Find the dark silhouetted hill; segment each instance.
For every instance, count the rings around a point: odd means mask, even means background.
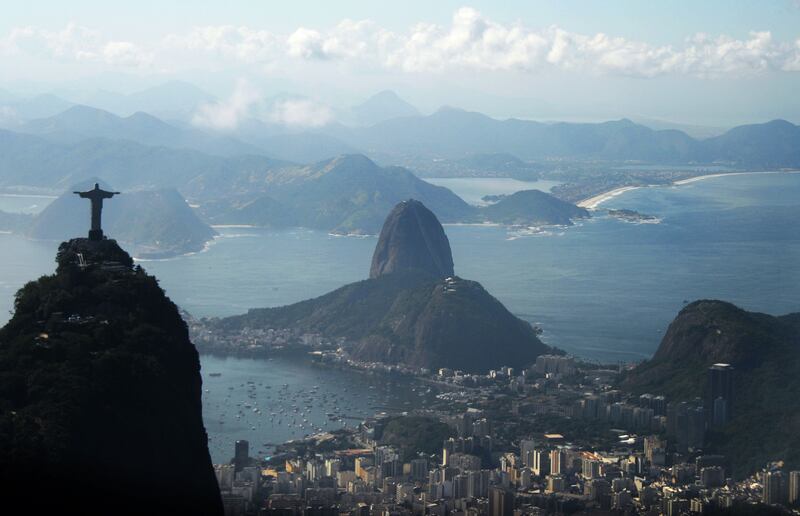
[[[66,514],[145,514],[222,515],[222,504],[207,446],[207,437],[202,418],[200,362],[176,306],[164,295],[155,278],[132,266],[131,257],[112,240],[96,242],[75,238],[59,246],[57,272],[27,284],[17,293],[13,317],[0,332],[0,480],[4,485],[5,503],[27,514],[42,514],[54,511]]]

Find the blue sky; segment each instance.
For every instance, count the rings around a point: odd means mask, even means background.
[[[278,2],[274,1],[154,1],[120,2],[74,1],[15,2],[4,6],[0,27],[0,87],[17,92],[54,92],[76,95],[94,89],[132,90],[177,78],[190,81],[224,98],[244,82],[261,96],[287,92],[314,97],[322,106],[350,104],[382,89],[393,89],[428,112],[445,103],[502,117],[585,120],[627,117],[652,118],[707,125],[724,125],[782,117],[800,123],[800,0],[744,1],[517,1],[513,2],[397,1]]]
[[[688,35],[698,32],[744,35],[750,30],[771,30],[776,37],[796,38],[800,29],[800,4],[792,0],[695,0],[653,1],[633,0],[619,1],[557,0],[475,1],[469,2],[446,0],[367,1],[363,0],[310,1],[262,1],[162,0],[139,0],[127,3],[98,0],[12,2],[4,5],[0,28],[6,32],[12,27],[32,24],[56,28],[70,21],[128,34],[155,34],[189,28],[194,25],[207,25],[224,23],[256,25],[274,30],[287,31],[299,26],[330,26],[345,18],[359,19],[370,18],[396,31],[422,20],[446,24],[456,9],[465,5],[473,7],[500,21],[511,22],[521,19],[532,25],[556,24],[570,30],[589,32],[608,32],[627,37],[648,39],[658,42],[678,42]]]

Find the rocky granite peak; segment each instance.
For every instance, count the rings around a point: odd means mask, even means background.
[[[370,272],[370,279],[399,271],[414,270],[422,271],[439,278],[454,277],[454,268],[450,244],[442,226],[435,215],[419,201],[410,199],[398,203],[389,214],[382,228],[376,248],[374,252]]]

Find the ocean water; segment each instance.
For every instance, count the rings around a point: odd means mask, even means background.
[[[268,456],[275,450],[273,445],[323,430],[332,430],[355,425],[366,417],[381,411],[399,412],[411,409],[431,400],[435,394],[425,386],[417,385],[405,379],[372,376],[358,372],[317,367],[308,362],[291,358],[258,359],[226,358],[202,356],[204,422],[209,436],[209,450],[215,463],[227,461],[233,456],[233,443],[238,439],[248,439],[252,457]]]
[[[571,227],[536,231],[517,231],[495,226],[445,226],[453,250],[456,272],[462,277],[477,280],[515,314],[544,328],[543,340],[582,357],[606,361],[631,361],[651,357],[669,323],[686,302],[705,297],[729,300],[747,309],[777,314],[800,310],[800,174],[779,173],[711,178],[678,186],[643,188],[629,191],[606,202],[603,207],[632,209],[661,218],[660,224],[632,224],[597,213],[596,217]],[[240,313],[251,307],[277,306],[320,295],[344,284],[366,278],[376,238],[335,237],[319,231],[299,230],[276,231],[254,228],[219,228],[220,236],[206,251],[169,260],[141,262],[175,302],[197,316],[221,316]],[[256,360],[203,356],[204,414],[214,461],[228,460],[235,439],[247,438],[258,451],[266,444],[303,436],[310,431],[266,416],[272,412],[290,411],[315,384],[322,393],[303,417],[317,428],[335,428],[342,421],[329,421],[325,413],[342,413],[358,417],[375,412],[377,407],[412,407],[420,397],[409,383],[383,388],[384,382],[353,372],[320,369],[292,359]],[[0,234],[0,322],[8,320],[14,294],[25,282],[54,270],[55,242],[31,241],[15,235]],[[509,189],[510,183],[464,180],[455,189],[467,197]],[[0,209],[26,208],[42,200],[0,198]],[[276,399],[275,391],[285,388],[285,395]],[[261,414],[252,411],[256,401]]]
[[[800,310],[800,174],[783,173],[716,177],[677,186],[634,189],[608,201],[602,207],[633,209],[660,217],[660,224],[632,224],[599,214],[572,227],[535,232],[516,231],[494,226],[446,226],[459,276],[479,281],[516,315],[542,326],[546,342],[584,357],[603,360],[638,360],[652,355],[669,323],[687,300],[717,298],[732,301],[747,309],[777,314]],[[300,229],[279,231],[256,228],[218,228],[220,236],[203,252],[167,260],[142,262],[176,303],[197,316],[223,316],[241,313],[252,307],[277,306],[317,296],[350,282],[366,278],[376,238],[335,237],[324,232]],[[0,234],[0,318],[6,320],[14,292],[25,282],[53,270],[56,243],[27,240],[13,234]],[[508,181],[461,179],[461,183],[492,191],[509,188]]]

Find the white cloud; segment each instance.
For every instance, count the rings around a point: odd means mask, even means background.
[[[45,56],[57,59],[69,59],[78,60],[89,59],[95,56],[94,50],[98,46],[99,34],[89,28],[70,23],[61,30],[53,31],[30,26],[13,28],[3,42],[2,46],[8,53],[22,53],[40,56]]]
[[[568,31],[556,26],[537,28],[521,23],[501,23],[490,19],[474,9],[465,7],[455,11],[450,24],[442,25],[420,22],[404,32],[392,32],[368,20],[344,20],[329,29],[301,27],[285,35],[250,27],[226,25],[197,27],[185,34],[170,34],[149,45],[107,40],[98,32],[72,23],[58,32],[32,27],[15,28],[0,40],[0,52],[42,55],[61,60],[92,61],[120,67],[151,67],[161,70],[203,67],[213,69],[233,64],[281,66],[319,61],[338,61],[368,68],[396,70],[407,72],[444,73],[453,70],[540,73],[549,70],[568,70],[590,74],[652,77],[669,74],[698,76],[749,75],[771,71],[800,72],[800,42],[776,42],[769,31],[755,31],[742,38],[698,34],[677,45],[658,45],[602,33],[584,34]]]
[[[740,40],[724,36],[713,38],[703,35],[692,37],[682,49],[664,45],[658,46],[599,33],[592,35],[573,33],[554,27],[536,30],[520,24],[503,25],[487,19],[474,9],[462,8],[456,12],[449,27],[426,24],[416,26],[407,37],[404,44],[386,59],[389,66],[398,66],[407,71],[434,72],[456,68],[491,70],[516,70],[534,72],[551,68],[592,73],[647,77],[669,74],[709,75],[758,73],[768,70],[781,70],[797,56],[784,45],[776,44],[768,31],[752,32],[747,39]]]
[[[134,67],[144,67],[149,65],[152,61],[152,55],[146,53],[142,51],[133,43],[124,41],[110,41],[102,47],[102,58],[107,64]]]
[[[287,38],[288,53],[291,57],[309,59],[325,59],[328,57],[323,49],[324,44],[322,34],[315,30],[300,27]]]
[[[269,118],[272,122],[294,128],[309,128],[320,127],[330,123],[334,118],[334,114],[330,107],[310,99],[290,99],[276,102],[272,107]]]
[[[221,101],[207,103],[199,106],[192,118],[192,124],[198,127],[216,130],[234,130],[246,119],[253,118],[295,129],[311,128],[324,126],[334,120],[333,110],[328,106],[312,99],[303,98],[279,99],[268,104],[259,90],[252,83],[245,79],[238,79],[233,92],[228,98]]]
[[[172,34],[164,37],[164,46],[187,51],[204,53],[227,59],[233,59],[248,63],[271,60],[281,53],[279,49],[280,44],[279,37],[267,31],[253,29],[246,27],[236,27],[229,25],[209,26],[195,28],[189,34],[182,36]]]
[[[795,41],[789,57],[784,64],[783,69],[785,71],[791,71],[800,72],[800,38]]]
[[[325,33],[312,29],[300,27],[286,38],[286,47],[287,53],[290,57],[310,60],[349,59],[363,59],[376,60],[383,54],[393,37],[392,33],[379,27],[369,20],[354,21],[346,18],[338,24],[331,30]]]
[[[261,100],[261,95],[247,80],[240,79],[230,97],[222,101],[202,104],[192,118],[192,124],[201,127],[219,130],[235,130],[241,122],[252,114],[254,108]]]
[[[24,54],[64,61],[102,62],[112,66],[135,67],[146,67],[152,60],[152,54],[144,51],[134,43],[126,41],[105,40],[98,31],[69,22],[62,30],[54,31],[33,27],[22,27],[12,29],[6,38],[0,39],[0,51],[9,54]]]

